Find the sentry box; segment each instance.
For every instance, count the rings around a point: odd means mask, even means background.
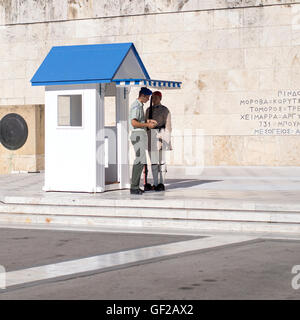
[[[106,44],[63,46],[53,47],[40,66],[31,80],[32,86],[45,86],[45,178],[43,191],[100,192],[108,190],[130,188],[128,128],[129,91],[132,86],[145,86],[160,89],[177,89],[181,88],[181,82],[155,80],[151,80],[147,71],[137,52],[133,43],[118,43],[114,44]],[[115,97],[114,125],[105,125],[105,97]]]

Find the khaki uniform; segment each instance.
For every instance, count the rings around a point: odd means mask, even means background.
[[[132,170],[131,189],[139,189],[140,179],[144,166],[147,162],[146,153],[148,146],[148,139],[146,131],[144,128],[136,128],[132,126],[131,121],[132,119],[136,119],[138,122],[145,123],[145,117],[143,108],[143,104],[137,99],[131,106],[129,114],[129,127],[131,131],[130,140],[133,145],[135,153],[135,158]]]

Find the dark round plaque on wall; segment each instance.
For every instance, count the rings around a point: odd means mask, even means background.
[[[4,116],[0,121],[0,141],[5,148],[12,150],[16,150],[22,147],[25,143],[27,139],[28,135],[28,127],[26,122],[23,117],[15,113],[11,113]]]

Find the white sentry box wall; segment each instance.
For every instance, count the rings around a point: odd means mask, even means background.
[[[116,145],[110,142],[111,134],[107,134],[107,128],[104,128],[104,108],[105,84],[80,84],[78,85],[47,86],[45,93],[45,183],[43,187],[43,191],[67,191],[90,192],[102,192],[106,190],[129,188],[130,184],[128,153],[128,95],[129,89],[125,87],[116,87],[116,120],[117,128],[111,131],[117,131],[117,142],[116,146],[117,160],[116,168],[117,172],[117,181],[113,184],[105,185],[105,168],[109,162],[109,154],[113,154],[115,150],[110,150],[110,147]],[[58,126],[58,95],[82,95],[82,126]],[[107,145],[105,149],[105,137],[108,136]]]

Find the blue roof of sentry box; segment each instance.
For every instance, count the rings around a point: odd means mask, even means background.
[[[92,83],[100,83],[111,82],[115,77],[120,69],[122,69],[119,74],[123,78],[131,78],[135,76],[134,73],[130,74],[130,67],[121,67],[124,60],[130,53],[131,68],[139,69],[139,75],[142,75],[144,79],[151,79],[133,43],[115,43],[113,44],[101,44],[85,45],[63,46],[57,46],[52,48],[36,72],[31,80],[32,86],[43,86],[69,84]]]

